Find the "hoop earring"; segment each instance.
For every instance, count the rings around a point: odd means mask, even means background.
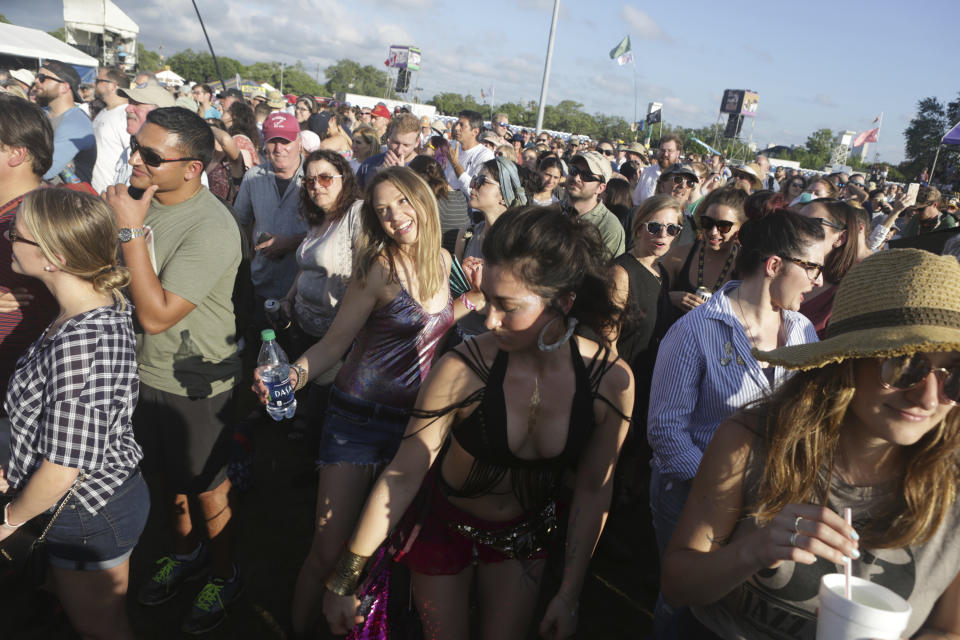
[[[544,337],[548,329],[560,316],[552,318],[539,332],[537,343],[538,349],[544,352],[551,352],[557,350],[569,340],[573,334],[575,328],[578,323],[578,319],[573,317],[567,317],[567,328],[565,333],[557,342],[550,344],[544,343]]]

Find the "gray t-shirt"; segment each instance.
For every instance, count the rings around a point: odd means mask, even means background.
[[[843,573],[844,567],[819,558],[813,565],[785,562],[776,569],[760,571],[716,603],[691,608],[695,618],[722,637],[740,640],[814,640],[816,633],[816,617],[820,579],[827,573]],[[913,609],[904,637],[912,637],[922,626],[939,598],[960,572],[960,503],[955,502],[934,536],[926,544],[896,549],[861,549],[862,557],[852,563],[853,575],[881,584],[907,600]],[[871,513],[893,498],[895,486],[854,487],[834,477],[828,503],[830,508],[840,513],[848,506],[852,508],[854,527],[871,517]],[[763,463],[762,456],[755,456],[744,482],[745,505],[753,501],[753,489],[759,485],[759,468]],[[732,535],[733,541],[755,530],[754,521],[747,519],[740,522]]]
[[[241,254],[241,237],[236,221],[223,204],[204,187],[194,196],[179,205],[166,206],[152,200],[145,222],[150,229],[148,248],[152,247],[152,260],[163,288],[197,306],[173,327],[153,336],[137,326],[137,355],[141,381],[154,388],[181,396],[210,397],[232,388],[238,380],[241,366],[235,339],[236,330],[232,296]]]

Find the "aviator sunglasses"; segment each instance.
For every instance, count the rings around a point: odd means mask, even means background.
[[[342,178],[341,174],[332,175],[326,174],[318,174],[314,176],[304,176],[302,181],[304,185],[308,187],[314,184],[320,187],[326,188],[331,186],[335,178]]]
[[[671,223],[665,224],[658,222],[649,221],[640,224],[640,226],[645,228],[648,233],[654,236],[660,236],[664,230],[668,236],[675,237],[680,233],[683,227],[680,225]]]
[[[905,391],[914,388],[923,383],[931,372],[936,373],[941,401],[951,405],[957,405],[960,401],[960,366],[955,365],[949,369],[938,367],[933,367],[927,356],[921,352],[907,355],[890,357],[882,360],[880,364],[880,381],[882,386],[887,389]]]

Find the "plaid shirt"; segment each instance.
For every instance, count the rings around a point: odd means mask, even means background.
[[[143,454],[133,435],[131,419],[138,397],[139,386],[131,310],[122,311],[116,306],[93,309],[69,319],[51,336],[38,338],[21,357],[9,384],[5,407],[12,424],[12,442],[8,478],[13,487],[22,488],[43,460],[84,471],[89,475],[76,494],[81,504],[94,515],[137,466]]]

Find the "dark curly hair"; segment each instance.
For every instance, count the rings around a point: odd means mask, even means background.
[[[564,214],[559,206],[529,206],[498,218],[485,235],[482,250],[486,265],[508,266],[510,272],[548,302],[553,308],[558,309],[557,300],[561,295],[573,293],[575,297],[569,314],[594,331],[599,339],[604,341],[609,329],[619,321],[619,311],[609,295],[612,283],[611,264],[596,226]]]
[[[341,176],[342,185],[340,194],[331,210],[325,210],[315,204],[311,197],[305,180],[300,189],[300,212],[302,216],[311,226],[323,223],[329,217],[334,221],[340,218],[354,202],[362,197],[361,190],[354,174],[347,160],[339,153],[329,150],[318,150],[309,154],[304,161],[303,166],[305,174],[311,163],[323,160],[331,164]]]
[[[239,134],[247,136],[252,142],[255,148],[260,148],[261,144],[261,136],[256,125],[256,120],[253,109],[245,103],[239,100],[232,103],[228,110],[232,118],[232,123],[228,131],[231,136]]]

